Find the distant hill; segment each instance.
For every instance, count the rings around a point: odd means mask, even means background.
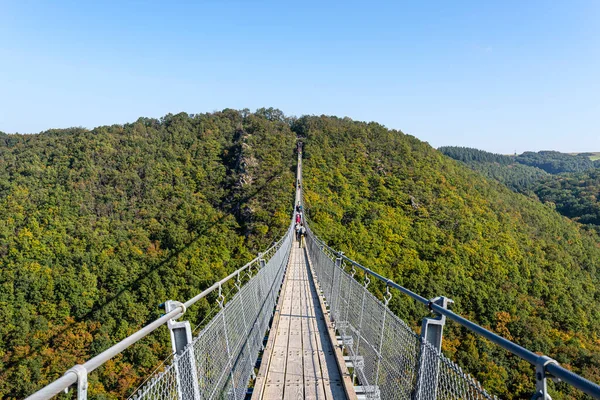
[[[496,154],[472,148],[447,146],[438,148],[438,151],[456,160],[463,162],[473,169],[492,179],[499,181],[515,191],[522,191],[529,188],[547,175],[547,172],[537,167],[519,163],[517,157]]]
[[[590,225],[600,233],[600,169],[594,169],[584,172],[563,174],[556,176],[548,176],[538,181],[537,184],[529,188],[539,197],[540,201],[553,206],[562,214],[572,219],[581,223]]]
[[[594,163],[588,156],[582,155],[573,155],[565,153],[561,153],[556,151],[541,151],[539,152],[526,152],[517,156],[515,159],[518,163],[539,168],[549,173],[556,174],[564,172],[581,172],[595,168],[594,167]]]
[[[476,149],[460,147],[442,147],[438,150],[454,159],[464,162],[471,168],[481,173],[486,177],[497,180],[515,191],[528,195],[533,195],[543,203],[554,208],[562,214],[576,221],[586,225],[600,232],[600,183],[599,170],[595,167],[600,161],[591,162],[591,157],[596,153],[580,153],[576,155],[548,151],[536,153],[527,152],[516,157],[502,156]],[[534,166],[519,164],[525,160],[529,163],[545,167],[547,171],[562,171],[559,173],[550,174]],[[579,172],[564,172],[568,170],[584,170]],[[491,162],[490,160],[500,160],[500,162]]]
[[[516,156],[511,156],[501,155],[467,147],[444,146],[437,149],[450,157],[468,164],[492,162],[504,165],[508,165],[516,163],[532,167],[538,168],[548,173],[555,174],[566,172],[581,172],[595,168],[594,162],[590,157],[591,153],[570,154],[553,151],[525,152]]]
[[[515,163],[514,157],[510,156],[493,153],[473,148],[452,146],[444,146],[437,149],[442,153],[456,160],[462,161],[466,163],[495,163],[503,165],[507,165]]]
[[[582,153],[569,153],[567,154],[573,155],[584,156],[589,158],[590,160],[595,161],[600,160],[600,152],[586,152]]]

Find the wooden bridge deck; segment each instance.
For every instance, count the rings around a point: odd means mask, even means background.
[[[282,290],[268,341],[263,358],[263,364],[258,374],[252,399],[347,399],[346,393],[336,360],[336,354],[329,338],[328,329],[304,250],[298,246],[298,242],[294,242]]]

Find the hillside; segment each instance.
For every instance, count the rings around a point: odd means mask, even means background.
[[[586,154],[578,154],[574,155],[553,151],[541,151],[539,152],[525,152],[516,157],[516,161],[522,164],[539,168],[544,170],[549,173],[556,174],[564,172],[582,172],[594,168],[594,163]]]
[[[595,168],[595,163],[592,159],[595,153],[576,153],[572,154],[553,151],[525,152],[519,155],[511,156],[497,154],[473,148],[453,146],[443,146],[437,149],[444,154],[454,159],[467,163],[468,165],[475,166],[488,163],[504,166],[510,165],[512,166],[517,165],[530,167],[544,171],[550,174],[558,174],[568,172],[582,172]]]
[[[252,112],[234,110],[191,116],[186,114],[168,115],[159,120],[142,118],[131,124],[99,127],[90,131],[83,129],[53,130],[34,135],[0,135],[0,398],[22,398],[60,375],[72,365],[90,358],[162,314],[157,305],[168,299],[186,300],[249,260],[281,236],[288,225],[293,198],[295,136],[280,113],[271,109]],[[104,393],[111,398],[124,398],[169,352],[168,330],[160,330],[90,376],[90,394],[96,397]],[[210,306],[205,302],[189,310],[185,317],[196,327]]]
[[[334,247],[367,266],[426,297],[444,295],[455,300],[454,310],[531,349],[551,355],[564,365],[596,382],[600,380],[600,346],[597,335],[600,330],[599,282],[600,250],[597,237],[536,200],[515,193],[498,183],[488,180],[409,135],[385,129],[381,125],[323,116],[300,118],[293,128],[305,138],[304,186],[307,209],[314,231]],[[533,390],[534,369],[489,343],[479,339],[452,323],[447,323],[444,335],[444,351],[477,377],[487,389],[504,398],[512,399],[529,397]],[[424,309],[396,293],[391,303],[394,310],[418,330]],[[578,393],[561,384],[553,385],[553,399],[576,398]]]
[[[167,299],[187,299],[250,259],[284,233],[293,199],[296,134],[304,141],[304,184],[308,215],[317,234],[349,256],[427,297],[445,295],[457,301],[452,309],[533,350],[543,352],[594,381],[600,381],[599,238],[558,214],[554,209],[490,181],[411,136],[381,126],[332,117],[286,118],[279,110],[261,109],[254,113],[233,110],[197,115],[180,114],[93,129],[50,130],[36,135],[0,135],[0,398],[21,398],[63,373],[65,369],[98,353],[160,315],[157,305]],[[444,336],[444,351],[477,377],[492,392],[506,398],[530,397],[533,386],[533,368],[448,322]],[[124,398],[169,352],[168,330],[161,329],[90,376],[90,393],[97,398]],[[390,307],[418,331],[426,310],[396,293]],[[195,327],[210,312],[210,303],[204,302],[185,314]],[[552,398],[576,398],[577,394],[560,384]]]
[[[495,154],[472,148],[458,147],[439,147],[439,151],[452,158],[463,162],[472,169],[489,178],[494,179],[501,183],[518,192],[538,199],[543,203],[555,209],[563,215],[600,232],[600,204],[598,200],[600,192],[600,174],[598,168],[589,168],[591,164],[587,161],[581,161],[586,157],[590,158],[596,153],[581,153],[576,155],[554,152],[526,153],[517,157],[512,157]],[[552,166],[561,173],[556,174],[550,174],[534,166],[519,164],[520,156],[533,157],[540,160],[540,153],[544,153],[549,157],[543,158],[546,166]],[[563,172],[566,170],[583,170],[583,172]]]
[[[518,162],[518,157],[507,156],[488,152],[472,148],[450,146],[438,147],[438,151],[456,160],[463,162],[472,169],[487,177],[498,181],[516,191],[522,192],[537,184],[542,179],[549,175],[549,173],[535,166],[526,165]]]
[[[594,169],[586,172],[563,174],[559,176],[549,176],[539,180],[531,189],[538,197],[541,201],[555,207],[558,212],[570,218],[583,224],[588,224],[600,231],[600,169]]]

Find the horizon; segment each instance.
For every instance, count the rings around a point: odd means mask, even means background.
[[[325,4],[310,2],[298,7],[266,1],[256,5],[234,2],[195,4],[149,2],[140,7],[137,3],[112,1],[95,4],[29,2],[5,4],[0,34],[13,39],[0,46],[0,57],[9,62],[1,63],[0,131],[28,133],[79,126],[88,128],[132,122],[141,116],[153,118],[176,112],[201,113],[227,108],[254,109],[269,103],[291,115],[334,115],[360,121],[373,121],[416,137],[434,146],[466,146],[501,154],[548,149],[569,153],[600,149],[600,25],[600,3],[588,0],[551,4],[538,0],[526,3],[511,1],[495,4],[468,1],[460,4],[399,4],[387,1],[364,4],[356,2]]]
[[[293,115],[284,113],[285,117],[299,118],[305,116],[314,116],[325,115],[330,117],[345,118],[349,118],[356,122],[373,123],[377,123],[388,129],[399,131],[405,134],[413,136],[422,141],[427,143],[437,150],[441,147],[467,147],[485,151],[492,153],[509,156],[526,152],[559,151],[555,149],[541,148],[534,150],[525,149],[525,150],[508,153],[500,153],[485,149],[466,145],[458,145],[450,144],[434,146],[429,142],[401,129],[393,128],[387,126],[377,121],[357,120],[347,116],[319,114],[313,114]],[[90,131],[100,127],[107,126],[132,124],[141,118],[160,119],[169,114],[175,115],[181,113],[185,113],[189,115],[196,115],[219,112],[232,107],[227,107],[221,110],[215,110],[203,112],[192,113],[184,111],[170,113],[166,113],[162,116],[156,117],[140,116],[134,120],[118,123],[98,125],[93,127],[77,126],[54,127],[45,129],[38,132],[7,132],[0,129],[0,132],[11,135],[35,135],[43,133],[50,130],[62,130],[78,128],[84,129]],[[600,151],[586,150],[581,151],[560,151],[562,153],[574,155],[585,153],[600,153]],[[261,108],[270,108],[268,107],[260,107],[250,112],[255,112]],[[241,111],[245,108],[235,110]],[[271,108],[277,109],[275,106]]]
[[[163,117],[169,114],[175,115],[181,113],[185,113],[189,115],[198,115],[208,113],[214,113],[223,111],[228,108],[223,108],[225,109],[194,113],[191,113],[183,111],[172,113],[167,113],[159,117],[153,117],[141,116],[134,120],[120,123],[108,124],[100,125],[92,127],[78,126],[69,126],[57,128],[52,128],[44,129],[38,132],[7,132],[0,130],[0,132],[11,135],[35,135],[43,133],[50,130],[62,130],[79,128],[91,131],[99,127],[118,125],[122,126],[134,123],[141,118],[147,118],[160,120]],[[485,151],[497,154],[511,156],[515,154],[521,154],[527,152],[559,151],[557,150],[545,148],[541,148],[534,150],[527,149],[519,152],[504,153],[500,153],[467,145],[457,145],[449,144],[437,146],[434,146],[430,143],[408,132],[406,132],[401,129],[392,128],[380,123],[377,121],[366,121],[357,120],[347,116],[332,115],[325,115],[331,117],[344,118],[349,118],[356,122],[373,123],[377,123],[388,129],[399,131],[405,134],[413,136],[422,141],[426,142],[436,150],[442,147],[467,147]],[[585,153],[600,153],[600,151],[588,150],[582,151],[560,151],[562,153],[574,155]],[[305,116],[315,116],[324,115],[326,114],[304,114],[299,116],[295,115],[289,115],[284,112],[285,117],[299,118]],[[261,108],[270,108],[268,107],[260,107],[255,110],[250,112],[255,112]],[[238,110],[243,110],[244,108]]]

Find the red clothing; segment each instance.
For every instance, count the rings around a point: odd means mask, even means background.
[[[300,223],[301,219],[301,218],[300,214],[297,214],[296,217],[296,223]]]

